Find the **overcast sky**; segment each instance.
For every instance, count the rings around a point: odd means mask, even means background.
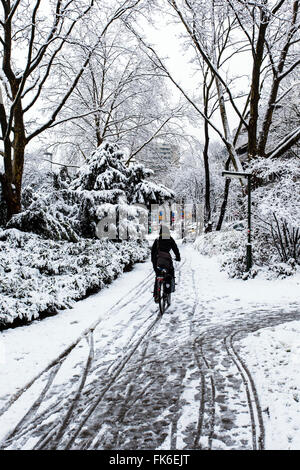
[[[156,20],[156,25],[155,29],[150,25],[143,29],[149,40],[155,47],[162,57],[167,57],[165,62],[169,70],[175,78],[191,97],[200,84],[201,77],[196,73],[193,64],[190,62],[193,56],[192,50],[188,51],[183,47],[183,43],[179,36],[185,32],[184,26],[180,25],[170,24],[166,17],[159,16]],[[249,81],[249,77],[251,73],[251,58],[245,53],[237,56],[230,61],[230,74],[243,75],[243,79],[239,79],[239,85],[236,91],[241,91],[248,88]],[[229,105],[227,105],[231,131],[238,125],[239,121],[234,111],[231,110]],[[199,126],[201,131],[203,127],[203,122],[199,115],[199,121],[195,124],[195,128],[190,128],[191,133],[199,137]],[[218,111],[214,115],[214,123],[221,128],[221,122]],[[174,99],[179,97],[180,92],[170,83]],[[213,140],[220,140],[215,132],[211,132]],[[241,109],[245,99],[240,99],[239,104]]]

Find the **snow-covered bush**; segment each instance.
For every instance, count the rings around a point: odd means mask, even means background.
[[[201,235],[196,240],[194,244],[194,248],[198,250],[202,254],[208,256],[216,256],[222,253],[231,253],[239,248],[243,243],[245,236],[241,231],[231,230],[222,231],[209,233]]]
[[[45,194],[39,193],[35,194],[33,202],[29,205],[28,209],[14,216],[7,224],[7,228],[15,228],[27,232],[31,232],[42,236],[47,239],[58,240],[66,240],[75,242],[79,240],[79,236],[75,228],[77,223],[77,219],[76,194],[73,195],[73,201],[68,200],[68,191],[64,190]]]
[[[133,204],[160,204],[173,197],[173,193],[163,186],[147,181],[150,171],[145,169],[141,164],[126,168],[123,155],[116,144],[103,143],[90,157],[85,164],[81,167],[73,181],[68,176],[65,169],[54,177],[54,187],[52,191],[33,192],[32,188],[24,189],[24,211],[11,219],[6,228],[16,228],[23,231],[29,231],[53,240],[68,240],[74,242],[78,241],[80,237],[94,238],[98,236],[98,224],[105,219],[110,219],[110,233],[116,233],[115,238],[123,239],[132,238],[142,238],[144,229],[141,219],[147,217],[146,210]]]
[[[287,156],[284,158],[273,160],[259,159],[252,163],[250,168],[255,178],[257,186],[253,192],[253,208],[255,236],[268,251],[275,255],[273,262],[288,264],[288,273],[293,265],[300,264],[300,172],[299,158]]]
[[[245,271],[246,267],[246,231],[232,230],[227,230],[209,233],[201,235],[197,238],[194,244],[194,248],[202,254],[206,256],[217,256],[220,263],[221,269],[225,269],[228,273],[229,277],[241,277]]]
[[[137,240],[128,241],[121,243],[113,243],[108,240],[94,240],[82,239],[75,243],[60,241],[46,240],[35,234],[25,233],[15,229],[0,231],[0,329],[14,324],[29,322],[44,315],[55,314],[60,309],[71,307],[75,301],[83,298],[113,281],[122,272],[131,268],[134,263],[144,261],[149,255],[148,243]]]
[[[138,205],[160,204],[174,196],[167,188],[147,181],[150,172],[141,165],[137,165],[127,168],[124,162],[123,155],[116,145],[102,144],[79,170],[73,180],[64,169],[53,175],[52,189],[42,185],[36,190],[36,185],[27,186],[23,192],[23,212],[14,216],[0,233],[0,326],[30,321],[41,316],[54,313],[59,309],[70,307],[74,302],[103,287],[125,270],[130,269],[134,263],[145,260],[149,253],[148,243],[143,240],[140,221],[143,210],[148,217],[147,211]],[[109,229],[116,229],[119,243],[114,243],[106,237],[98,239],[99,222],[108,220]],[[114,213],[119,217],[114,219]]]
[[[286,156],[284,159],[270,160],[263,158],[255,160],[248,168],[254,176],[254,187],[252,193],[252,246],[253,266],[250,273],[246,273],[246,266],[247,220],[242,225],[246,228],[241,231],[227,230],[217,233],[208,234],[197,239],[195,243],[195,248],[205,255],[220,255],[221,268],[226,270],[231,277],[240,277],[245,279],[250,276],[255,276],[260,273],[269,278],[284,277],[294,274],[299,267],[300,261],[300,172],[299,159]],[[248,211],[245,206],[244,215]],[[247,204],[246,196],[243,203]]]
[[[254,216],[259,220],[271,223],[272,214],[275,213],[279,219],[285,220],[293,226],[299,226],[300,218],[300,171],[299,158],[286,156],[285,158],[275,159],[271,159],[261,158],[254,160],[248,168],[254,176],[256,181],[256,186],[253,194]]]
[[[240,278],[245,279],[256,276],[260,273],[263,277],[271,279],[271,278],[284,277],[296,273],[296,267],[294,263],[282,263],[278,261],[278,256],[275,247],[262,242],[258,235],[256,229],[253,235],[252,246],[252,251],[253,265],[250,273],[246,272],[246,256],[247,234],[246,230],[226,229],[222,231],[205,234],[198,237],[194,244],[194,248],[204,255],[209,256],[216,256],[219,261],[221,270],[225,270],[230,278]]]

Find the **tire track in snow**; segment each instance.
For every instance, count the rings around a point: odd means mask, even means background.
[[[200,388],[201,386],[200,401],[198,421],[193,444],[193,449],[201,449],[200,438],[201,440],[204,419],[205,407],[206,401],[205,403],[206,387],[205,378],[198,353],[198,349],[200,348],[200,341],[196,338],[193,345],[194,354],[196,363],[200,372]]]
[[[4,438],[0,444],[0,449],[5,447],[21,435],[23,438],[27,431],[24,432],[24,428],[32,419],[45,399],[47,394],[49,391],[58,372],[67,358],[69,357],[71,353],[87,336],[92,334],[98,326],[103,320],[104,316],[101,316],[101,318],[95,322],[89,327],[70,345],[58,356],[54,359],[40,372],[15,394],[11,397],[9,401],[0,411],[0,417],[1,419],[20,398],[26,392],[40,379],[49,371],[49,378],[46,377],[46,384],[41,393],[25,415]],[[111,314],[121,310],[128,306],[136,297],[138,290],[140,295],[147,291],[152,282],[153,273],[151,271],[142,281],[135,286],[110,308],[107,312]],[[144,306],[135,313],[138,314],[146,306]],[[35,421],[40,421],[41,416],[38,416]]]
[[[171,426],[170,435],[171,449],[176,450],[178,445],[183,445],[177,442],[180,441],[187,441],[192,442],[195,449],[198,445],[198,437],[200,437],[203,421],[204,409],[205,381],[199,358],[197,344],[198,338],[192,340],[193,332],[193,320],[199,301],[195,278],[195,271],[190,265],[191,276],[186,276],[185,283],[189,283],[190,278],[192,281],[192,290],[194,295],[193,304],[184,309],[183,315],[187,315],[187,319],[183,322],[188,324],[184,327],[188,332],[186,339],[184,337],[180,338],[186,343],[190,343],[191,347],[190,348],[191,352],[189,356],[189,365],[186,363],[186,368],[182,374],[181,378],[182,388],[182,396],[177,398],[176,407],[176,412]],[[200,385],[201,391],[200,396],[200,405],[197,428],[194,433],[194,437],[190,438],[191,431],[185,423],[185,412],[179,409],[179,404],[181,400],[185,401],[185,389],[189,386],[191,378],[189,373],[186,373],[193,362],[193,358],[200,375]],[[180,286],[182,282],[181,275],[180,276]],[[181,311],[181,306],[176,309]],[[181,328],[180,331],[182,333]]]
[[[118,449],[119,445],[120,425],[122,425],[124,421],[126,416],[130,411],[136,402],[143,397],[149,386],[151,386],[154,380],[148,382],[141,391],[134,395],[135,388],[135,380],[136,376],[138,376],[142,369],[145,359],[149,345],[149,339],[145,345],[142,351],[137,370],[133,370],[123,386],[126,387],[126,394],[124,398],[123,402],[119,407],[120,409],[116,417],[116,423],[118,423],[118,426],[114,434],[114,443],[113,447]],[[96,437],[91,437],[85,445],[80,448],[86,449],[95,450],[99,447],[103,432],[102,429],[104,421],[102,420],[98,428]],[[114,402],[112,405],[112,410],[116,406]]]
[[[89,338],[90,344],[90,348],[88,357],[87,362],[82,374],[80,384],[75,396],[60,427],[56,435],[55,436],[53,445],[56,447],[60,441],[71,419],[77,404],[79,400],[87,378],[92,362],[94,358],[94,344],[93,333],[91,333]]]
[[[151,298],[131,314],[129,321],[135,320],[136,324],[134,332],[125,345],[126,350],[122,357],[112,361],[102,374],[108,376],[108,381],[98,380],[82,387],[79,394],[80,385],[83,380],[83,374],[79,377],[77,390],[78,396],[72,392],[74,403],[68,403],[68,408],[63,410],[65,417],[70,413],[60,434],[58,434],[62,426],[60,403],[48,408],[41,415],[36,416],[37,409],[40,405],[38,399],[31,407],[34,412],[28,417],[24,417],[20,422],[20,427],[13,430],[17,433],[11,437],[19,439],[27,436],[31,437],[31,432],[36,430],[36,425],[41,426],[41,435],[34,448],[41,449],[57,447],[62,448],[68,448],[97,449],[107,429],[104,418],[99,424],[93,436],[87,439],[80,435],[81,431],[77,429],[77,418],[84,418],[91,412],[86,421],[78,423],[84,426],[94,414],[100,402],[110,402],[106,395],[122,377],[122,387],[126,388],[125,396],[120,401],[117,396],[113,398],[115,404],[119,406],[117,413],[113,415],[120,424],[113,441],[114,445],[118,447],[122,441],[122,427],[128,414],[132,413],[137,403],[142,400],[147,391],[159,376],[151,377],[142,387],[133,380],[138,374],[141,379],[147,378],[147,370],[143,370],[145,362],[148,367],[152,364],[147,355],[148,346],[154,330],[154,325],[148,323],[153,318],[153,311],[146,320],[142,315],[153,301]],[[183,383],[189,364],[192,350],[187,357],[180,355],[180,340],[184,346],[189,337],[182,336],[182,326],[189,334],[191,344],[196,350],[196,355],[194,363],[198,361],[197,367],[202,369],[203,376],[200,385],[199,414],[197,424],[193,430],[184,429],[184,433],[189,434],[189,441],[198,449],[202,443],[200,437],[208,437],[208,449],[213,448],[213,440],[216,415],[215,402],[216,391],[211,367],[205,349],[224,334],[224,328],[228,335],[226,344],[240,367],[248,384],[250,396],[255,397],[250,377],[247,372],[247,367],[239,357],[233,347],[233,339],[237,331],[232,333],[233,324],[210,326],[207,331],[203,331],[205,310],[201,314],[201,318],[193,320],[199,302],[195,276],[197,271],[191,268],[191,273],[183,277],[183,267],[186,262],[186,258],[180,266],[178,276],[178,297],[189,291],[188,285],[192,280],[192,289],[195,296],[192,305],[187,304],[182,311],[180,305],[173,304],[174,312],[170,306],[170,314],[162,317],[165,327],[174,333],[172,325],[176,327],[175,331],[178,351],[175,349],[178,358],[182,357],[182,368],[178,368],[180,383],[184,387]],[[113,306],[111,311],[119,312],[144,292],[148,290],[153,281],[151,273]],[[177,448],[178,421],[181,410],[181,395],[179,394],[172,407],[171,430],[171,446],[173,450]],[[264,439],[263,422],[259,424],[259,418],[260,414],[256,405],[253,412],[256,417],[256,448],[264,448]],[[52,411],[59,410],[60,415],[56,422],[43,429],[44,418],[50,415]],[[172,354],[173,342],[170,336],[166,344],[162,343],[166,357]],[[87,376],[103,367],[100,360],[105,359],[105,352],[101,351],[103,355],[89,370]],[[72,421],[79,402],[88,406],[77,414],[72,428]],[[144,343],[144,347],[140,356],[133,365],[131,361]],[[148,324],[149,330],[140,334],[139,330],[143,321]],[[172,366],[171,357],[163,370],[163,374]],[[47,393],[52,383],[49,376],[50,386],[46,384],[41,394]],[[90,327],[81,339],[85,339],[88,334],[94,334]],[[83,396],[88,386],[91,391],[91,395]],[[181,318],[176,319],[172,314],[181,312]],[[56,367],[62,367],[60,362],[50,370],[52,374]],[[201,328],[201,336],[196,330],[197,323]],[[157,361],[154,357],[152,361],[155,369]],[[168,412],[167,404],[163,404],[165,411]],[[185,384],[189,386],[189,375]],[[161,324],[156,317],[157,325]],[[97,391],[101,387],[100,396]],[[95,405],[94,411],[90,408]],[[199,335],[193,340],[195,334]],[[186,287],[181,287],[183,282]],[[125,378],[130,373],[131,377]],[[76,441],[79,437],[78,446]]]
[[[82,428],[87,422],[103,399],[105,395],[116,381],[125,367],[136,351],[146,336],[151,332],[154,327],[162,318],[158,315],[152,323],[146,329],[136,342],[135,344],[123,359],[119,363],[116,369],[115,373],[113,373],[108,383],[101,392],[97,398],[89,407],[86,413],[82,418],[76,428],[68,442],[64,445],[63,450],[70,450],[72,447],[74,442],[80,433]]]
[[[39,396],[34,402],[23,418],[22,418],[11,432],[7,436],[1,446],[4,448],[10,446],[13,441],[13,438],[17,437],[18,439],[24,435],[24,428],[28,422],[31,422],[38,410],[54,380],[61,366],[60,362],[54,366],[51,371],[48,379],[46,385]]]
[[[144,360],[148,346],[149,339],[143,351],[141,360],[136,363],[132,371],[134,375],[121,385],[124,387],[129,387],[130,393],[126,395],[123,405],[120,405],[123,410],[126,408],[126,414],[119,414],[119,422],[122,423],[127,412],[129,412],[134,403],[140,399],[144,394],[147,388],[146,386],[137,396],[133,396],[134,390],[134,386],[131,386],[132,380],[139,375],[142,370]],[[130,358],[126,357],[110,365],[108,370],[114,380],[110,382],[108,387],[105,388],[105,393],[113,386],[118,378],[122,376],[123,372],[120,370],[120,366],[125,368],[132,356],[132,349],[129,353]],[[134,352],[136,351],[142,340],[152,332],[155,325],[152,323],[145,333],[137,339],[137,341],[133,346]],[[96,449],[99,439],[91,438],[79,448],[85,449],[89,449],[91,444]],[[75,440],[80,433],[80,429],[79,432],[75,430],[75,434],[67,444],[65,448],[71,448]],[[89,415],[88,419],[95,410],[100,402],[98,396],[92,410],[85,410]],[[131,347],[131,344],[136,334],[135,331],[127,344],[127,349]],[[143,306],[142,306],[141,311],[145,310],[153,300],[152,299]],[[84,418],[82,423],[77,427],[81,429],[86,424],[87,420]],[[183,266],[187,260],[183,260],[180,266],[180,274]],[[154,322],[157,325],[161,319],[159,315]],[[124,368],[124,375],[131,371],[126,368],[126,372]],[[98,429],[97,434],[101,434],[101,429]],[[154,380],[150,381],[148,386],[154,382]],[[131,404],[129,407],[130,397],[131,399]],[[153,316],[152,315],[146,320],[148,320]],[[99,397],[103,400],[104,396]],[[138,312],[133,316],[136,317]],[[88,411],[92,411],[91,415]],[[122,360],[124,365],[122,366]],[[103,423],[99,425],[101,427]]]
[[[243,330],[238,330],[225,337],[224,341],[226,349],[236,366],[241,376],[245,389],[248,403],[252,432],[252,446],[253,450],[264,450],[265,442],[265,433],[262,412],[255,384],[248,367],[238,354],[233,345],[233,338]]]
[[[68,404],[71,400],[71,405],[69,405],[69,410],[73,411],[73,409],[80,399],[83,391],[86,380],[88,376],[88,372],[94,372],[98,370],[99,365],[96,364],[93,370],[90,369],[90,356],[89,356],[87,365],[86,365],[78,379],[79,383],[80,383],[78,392],[71,392],[71,395],[75,394],[74,398],[71,398],[69,394],[68,397],[65,397],[65,392],[63,398]],[[70,419],[67,419],[68,422],[63,424],[63,432],[58,440],[57,437],[58,430],[60,423],[56,424],[48,435],[48,429],[46,438],[42,437],[39,441],[39,443],[35,445],[34,449],[44,449],[44,446],[52,446],[52,441],[56,441],[53,443],[56,447],[63,437],[65,430],[67,433],[67,424],[69,424]],[[112,375],[115,369],[118,369],[121,360],[115,361],[109,365],[104,374],[107,375]],[[37,425],[43,427],[44,420],[38,416],[35,421],[36,423],[34,427],[35,433],[38,433]],[[134,313],[134,317],[141,313],[146,309],[150,302],[149,301]],[[131,346],[132,338],[136,335],[136,331],[129,341],[129,346]],[[91,337],[94,332],[90,332]],[[18,439],[18,436],[15,436],[15,439]],[[21,434],[25,435],[26,431]],[[60,404],[62,400],[58,400]],[[30,426],[31,431],[33,426]],[[151,313],[150,319],[153,315]],[[109,370],[113,367],[112,371]],[[43,398],[45,399],[45,395]],[[93,352],[94,355],[94,349]]]
[[[215,419],[215,395],[216,397],[214,378],[212,373],[211,368],[203,351],[203,342],[201,342],[200,347],[201,356],[204,364],[209,371],[210,387],[210,406],[209,411],[210,417],[209,421],[208,442],[208,447],[210,451],[212,448],[212,443],[214,431]]]

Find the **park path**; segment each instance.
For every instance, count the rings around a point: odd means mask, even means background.
[[[300,313],[295,302],[278,301],[271,291],[268,297],[259,283],[229,280],[218,268],[217,262],[203,257],[190,246],[182,246],[182,260],[177,269],[177,286],[171,305],[161,318],[152,298],[153,275],[150,262],[144,263],[139,281],[134,285],[95,322],[33,378],[29,383],[7,399],[0,411],[0,424],[7,430],[1,444],[2,449],[175,449],[266,449],[266,435],[265,426],[267,415],[261,404],[259,389],[241,343],[244,337],[260,329],[299,319]],[[101,308],[101,294],[93,300]]]

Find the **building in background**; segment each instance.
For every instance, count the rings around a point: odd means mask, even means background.
[[[147,151],[143,155],[137,156],[137,160],[144,164],[146,167],[151,169],[154,173],[151,179],[155,181],[165,185],[169,187],[172,185],[171,170],[175,167],[179,167],[179,163],[180,158],[179,153],[179,149],[177,145],[166,142],[157,142],[148,147]]]

